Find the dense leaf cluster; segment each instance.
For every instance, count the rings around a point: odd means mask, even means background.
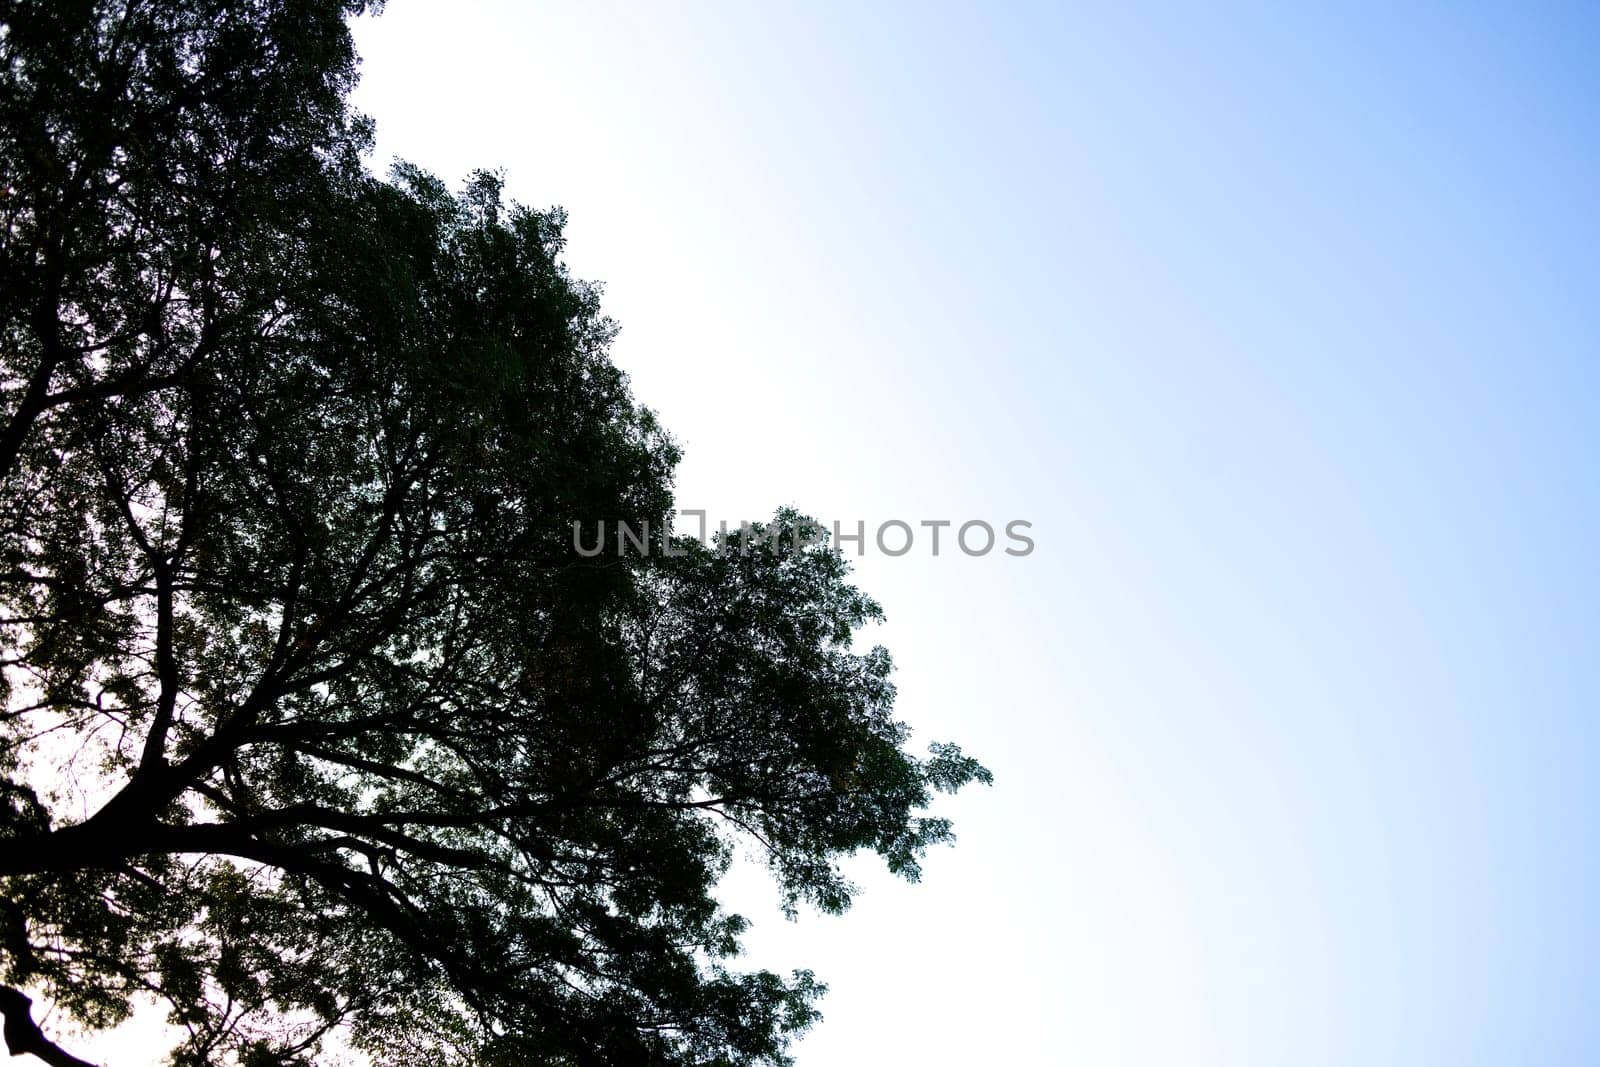
[[[6,706],[0,724],[0,962],[7,984],[44,993],[92,1026],[115,1024],[138,996],[159,998],[188,1036],[175,1063],[310,1063],[334,1031],[381,1063],[722,1064],[782,1062],[787,1039],[815,1019],[816,980],[734,968],[743,921],[719,909],[712,891],[739,839],[763,851],[789,904],[848,905],[839,858],[869,848],[906,876],[949,826],[921,815],[931,795],[988,775],[951,745],[909,756],[883,651],[854,652],[850,637],[878,608],[850,586],[836,552],[680,542],[675,555],[580,557],[571,524],[659,523],[670,510],[675,449],[606,356],[612,332],[595,293],[560,264],[563,216],[505,203],[497,176],[477,174],[458,195],[412,167],[379,181],[360,167],[369,131],[344,103],[356,69],[344,19],[364,5],[310,0],[0,0],[0,640]],[[25,1051],[58,1055],[19,1028]]]

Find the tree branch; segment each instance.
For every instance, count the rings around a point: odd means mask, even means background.
[[[10,987],[0,987],[0,1011],[5,1017],[3,1033],[8,1052],[13,1056],[32,1054],[52,1067],[96,1067],[72,1055],[46,1038],[31,1016],[31,999],[20,991]]]
[[[174,652],[174,610],[171,568],[167,560],[153,559],[157,589],[156,662],[160,687],[156,713],[147,736],[140,763],[140,770],[145,771],[165,766],[166,741],[172,724],[179,690],[179,673]]]

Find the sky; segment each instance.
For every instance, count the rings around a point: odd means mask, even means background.
[[[613,355],[685,448],[677,501],[734,523],[791,504],[827,522],[1030,521],[1031,555],[932,553],[924,536],[899,558],[868,548],[855,573],[889,618],[861,640],[889,646],[914,743],[955,739],[994,770],[997,784],[940,802],[959,834],[913,887],[853,860],[862,894],[846,916],[778,917],[776,893],[752,864],[731,875],[726,899],[752,918],[751,965],[814,968],[831,987],[821,1025],[796,1046],[798,1064],[1173,1066],[1577,1064],[1600,1062],[1600,783],[1596,430],[1600,8],[1547,3],[1382,5],[511,2],[397,0],[356,26],[365,69],[356,104],[377,120],[376,168],[400,156],[457,183],[476,167],[501,168],[516,200],[569,211],[567,260],[576,275],[600,281],[621,331]]]

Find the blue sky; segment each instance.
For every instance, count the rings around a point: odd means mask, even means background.
[[[1596,843],[1596,471],[1598,10],[1577,5],[1167,5],[392,3],[357,29],[366,69],[357,102],[378,120],[378,165],[400,155],[456,181],[476,166],[502,167],[518,200],[566,206],[574,272],[605,281],[619,361],[686,447],[679,503],[738,521],[790,503],[828,520],[1030,519],[1039,548],[1027,558],[868,554],[857,573],[890,617],[873,635],[896,653],[902,712],[922,740],[957,739],[994,769],[998,785],[945,803],[961,837],[909,888],[860,866],[865,893],[847,917],[780,920],[757,872],[737,871],[728,898],[752,915],[755,962],[813,966],[832,986],[822,1026],[799,1046],[799,1064],[1367,1065],[1584,1064],[1600,1059]]]

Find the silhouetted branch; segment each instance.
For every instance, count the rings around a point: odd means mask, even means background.
[[[3,1033],[8,1052],[13,1056],[32,1054],[53,1067],[94,1067],[96,1066],[74,1056],[46,1038],[31,1016],[31,999],[20,991],[10,987],[0,987],[0,1011],[5,1017]]]

